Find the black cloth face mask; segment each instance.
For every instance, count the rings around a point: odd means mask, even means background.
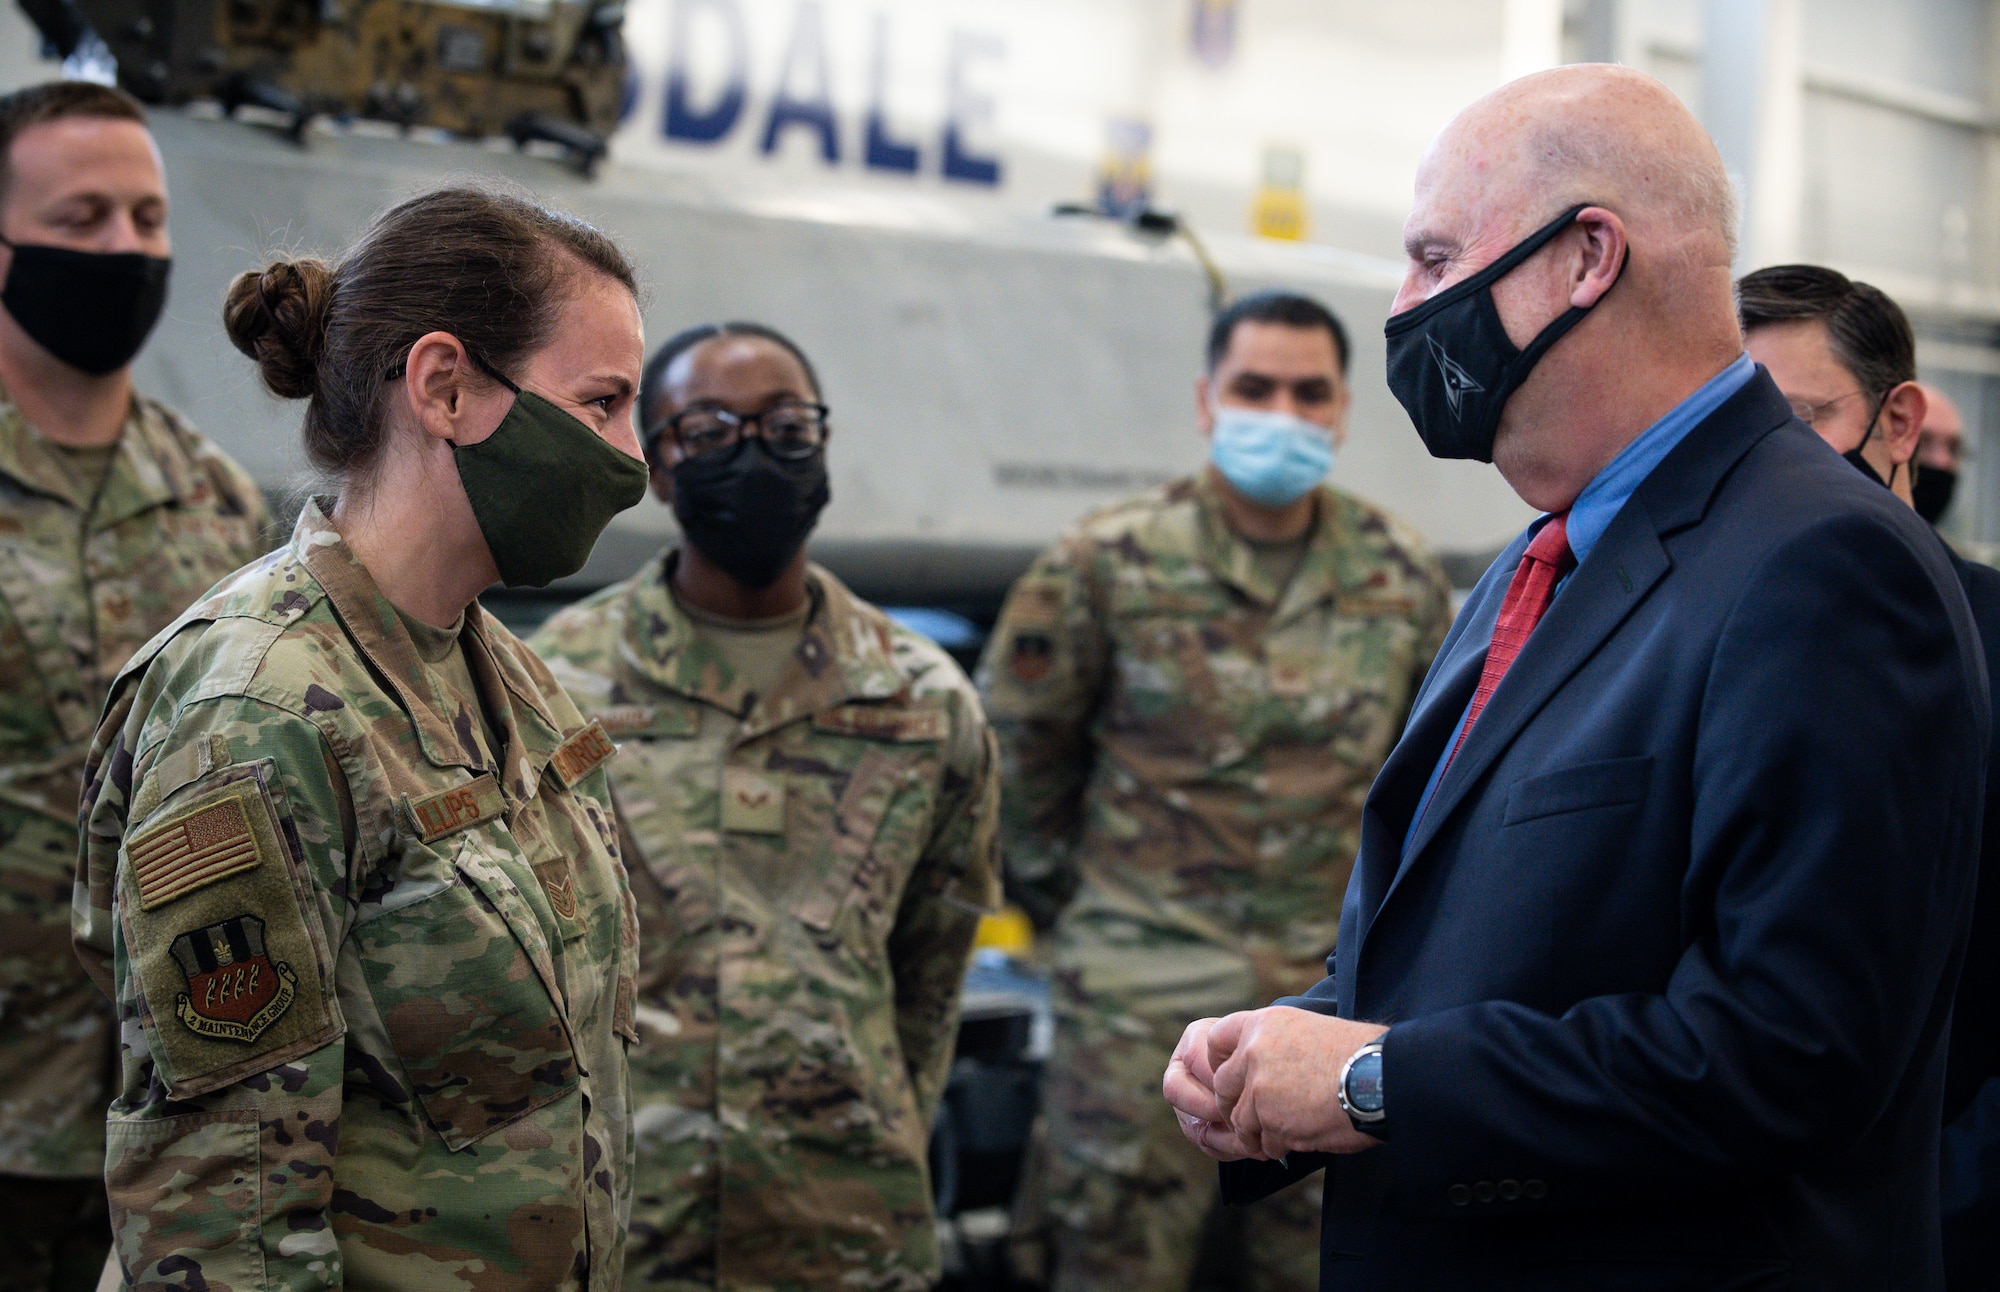
[[[1919,515],[1928,523],[1935,525],[1950,506],[1959,474],[1954,470],[1936,467],[1924,467],[1916,475],[1912,483],[1913,503]]]
[[[1495,435],[1506,404],[1548,349],[1582,319],[1591,307],[1572,307],[1548,324],[1523,350],[1510,341],[1489,289],[1563,231],[1588,204],[1578,204],[1526,238],[1487,267],[1419,305],[1389,318],[1385,325],[1388,385],[1408,412],[1428,451],[1435,457],[1491,462]]]
[[[172,260],[135,253],[91,252],[38,244],[11,244],[13,255],[0,302],[26,334],[63,363],[96,377],[109,374],[131,363],[158,320],[164,306]]]
[[[794,461],[772,455],[762,436],[744,436],[730,449],[683,459],[672,468],[674,514],[685,537],[700,553],[744,587],[756,589],[772,586],[802,546],[831,497],[823,448]]]

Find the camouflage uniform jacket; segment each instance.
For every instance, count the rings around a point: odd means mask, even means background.
[[[0,1173],[93,1178],[103,1170],[103,1123],[113,1051],[109,1011],[69,952],[70,897],[77,851],[76,816],[82,766],[111,679],[136,650],[218,580],[256,555],[270,518],[261,496],[246,474],[165,406],[138,397],[97,494],[83,497],[59,456],[0,391]]]
[[[921,1289],[938,1275],[926,1160],[927,1140],[953,1047],[957,1000],[978,914],[999,899],[992,840],[998,782],[990,735],[969,681],[936,645],[898,626],[815,566],[808,577],[815,604],[789,669],[766,696],[749,695],[675,602],[668,586],[672,554],[553,619],[533,640],[557,677],[623,743],[611,769],[642,926],[641,1036],[633,1067],[638,1149],[629,1285],[774,1289]]]
[[[599,726],[584,720],[532,653],[473,605],[460,640],[478,695],[458,694],[418,656],[406,628],[315,502],[304,510],[291,543],[229,578],[136,657],[115,685],[86,770],[85,845],[76,894],[76,951],[118,1007],[123,1083],[109,1116],[106,1176],[117,1255],[129,1287],[317,1288],[617,1289],[620,1275],[630,1155],[626,1054],[638,939],[601,767],[613,749]]]
[[[1251,546],[1228,529],[1215,488],[1204,473],[1090,514],[1033,565],[1012,590],[988,647],[980,678],[1001,745],[1006,786],[1000,835],[1011,884],[1044,921],[1082,885],[1141,927],[1246,952],[1257,967],[1259,999],[1296,989],[1333,945],[1367,789],[1398,735],[1409,704],[1449,625],[1448,583],[1417,534],[1385,513],[1329,486],[1320,487],[1318,517],[1301,564],[1282,590],[1260,575]]]

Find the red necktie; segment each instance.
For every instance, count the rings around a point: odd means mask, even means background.
[[[1559,579],[1574,560],[1566,537],[1566,512],[1552,516],[1529,543],[1501,605],[1480,680],[1452,753],[1453,759],[1497,687],[1550,605]]]

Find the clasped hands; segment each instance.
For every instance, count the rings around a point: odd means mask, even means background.
[[[1175,1109],[1184,1136],[1218,1162],[1244,1159],[1275,1160],[1294,1152],[1356,1153],[1382,1142],[1355,1129],[1340,1104],[1337,1085],[1344,1065],[1356,1050],[1388,1029],[1382,1025],[1345,1020],[1282,1005],[1198,1020],[1186,1028],[1163,1078],[1163,1094]]]

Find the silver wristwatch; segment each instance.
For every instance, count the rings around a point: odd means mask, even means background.
[[[1342,1069],[1338,1085],[1338,1099],[1343,1110],[1358,1130],[1382,1123],[1386,1118],[1383,1084],[1383,1043],[1378,1039],[1364,1044],[1349,1057]]]

